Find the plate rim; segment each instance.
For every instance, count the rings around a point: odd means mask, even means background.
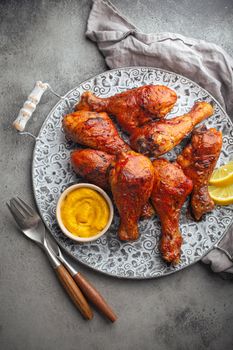
[[[101,270],[93,266],[91,266],[80,260],[69,252],[64,247],[58,239],[52,234],[51,229],[47,225],[43,218],[43,216],[39,206],[37,202],[35,185],[33,177],[34,169],[35,154],[36,148],[38,142],[43,128],[49,118],[53,113],[56,109],[59,104],[71,93],[80,86],[86,83],[91,79],[95,79],[103,74],[121,70],[138,69],[147,69],[161,71],[170,74],[174,74],[179,77],[187,80],[196,86],[200,88],[206,92],[213,100],[230,122],[233,130],[233,122],[230,117],[227,113],[223,108],[220,103],[209,91],[201,86],[197,83],[185,76],[168,70],[156,67],[146,66],[129,66],[125,67],[121,67],[107,70],[103,72],[90,77],[87,79],[81,82],[75,87],[70,90],[64,95],[63,94],[63,99],[59,99],[59,100],[51,109],[41,125],[34,145],[32,154],[31,173],[31,178],[32,184],[33,194],[37,209],[44,224],[49,233],[56,242],[65,252],[69,256],[77,262],[88,268],[92,270],[107,276],[114,278],[128,280],[147,280],[159,278],[168,276],[175,273],[179,272],[186,268],[188,268],[200,261],[205,256],[220,243],[220,241],[224,238],[233,222],[233,216],[231,221],[228,226],[213,246],[207,250],[205,255],[199,257],[194,261],[187,265],[181,267],[173,271],[169,271],[164,274],[160,275],[148,276],[135,276],[115,275],[109,272]]]

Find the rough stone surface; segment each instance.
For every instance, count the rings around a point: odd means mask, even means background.
[[[36,80],[48,81],[61,95],[82,81],[106,69],[104,61],[94,44],[85,39],[84,34],[91,1],[51,1],[1,1],[0,3],[0,76],[1,158],[1,192],[0,297],[0,349],[6,350],[79,349],[84,350],[127,349],[131,350],[145,349],[168,350],[222,349],[229,350],[233,348],[233,290],[232,281],[224,280],[200,263],[171,276],[155,280],[139,281],[129,281],[115,279],[101,275],[81,266],[80,269],[104,295],[119,315],[118,321],[114,324],[110,324],[97,313],[91,322],[84,321],[66,296],[42,252],[32,243],[21,236],[14,224],[5,206],[5,202],[14,195],[20,195],[28,201],[33,202],[30,175],[33,141],[26,137],[19,137],[9,126]],[[114,4],[142,30],[148,32],[170,31],[211,41],[223,46],[229,54],[233,54],[233,2],[229,0],[133,1],[113,0]],[[48,93],[43,99],[28,128],[31,132],[37,133],[43,120],[57,100]]]

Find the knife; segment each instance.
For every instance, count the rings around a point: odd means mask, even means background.
[[[76,283],[82,291],[83,293],[102,313],[104,315],[112,322],[114,322],[118,319],[116,315],[108,304],[105,300],[92,284],[78,271],[68,262],[62,253],[58,245],[55,241],[50,235],[46,235],[46,240],[49,247],[53,253],[66,268],[69,272]]]

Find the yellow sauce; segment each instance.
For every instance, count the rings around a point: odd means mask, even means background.
[[[94,236],[104,229],[109,221],[110,211],[108,203],[102,195],[96,191],[90,188],[82,187],[83,188],[78,188],[68,194],[64,200],[61,205],[61,216],[64,226],[74,235],[85,238]]]

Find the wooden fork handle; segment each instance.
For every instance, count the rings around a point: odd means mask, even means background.
[[[73,276],[73,278],[80,288],[86,297],[112,322],[116,321],[117,317],[113,311],[101,295],[91,284],[79,271],[77,274]]]
[[[91,320],[93,317],[93,313],[91,309],[81,291],[77,285],[74,281],[72,277],[63,265],[59,265],[59,266],[55,268],[55,270],[60,281],[66,291],[76,306],[80,311],[84,318]]]

